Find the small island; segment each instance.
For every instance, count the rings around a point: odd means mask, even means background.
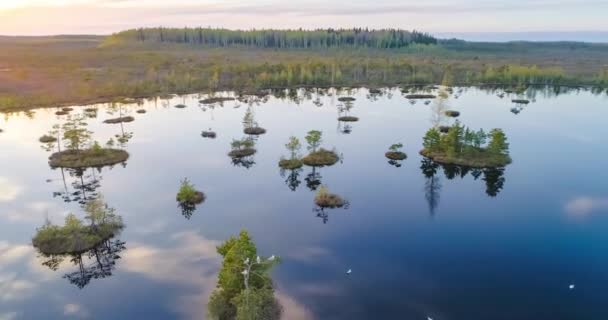
[[[141,114],[145,114],[147,111],[144,109],[138,109],[136,112],[136,113]]]
[[[446,116],[451,117],[458,117],[460,116],[460,112],[459,111],[451,110],[447,110],[444,112]]]
[[[310,130],[305,138],[308,144],[308,149],[312,152],[302,159],[303,164],[314,167],[331,166],[339,161],[339,157],[333,149],[332,151],[321,148],[319,148],[322,141],[322,132],[315,130]]]
[[[518,104],[529,104],[530,102],[529,100],[525,99],[513,99],[512,102]]]
[[[404,160],[407,158],[407,154],[401,151],[402,147],[403,149],[403,144],[401,143],[396,143],[398,144],[394,144],[389,147],[389,151],[385,153],[386,158],[390,159],[391,160]]]
[[[323,186],[320,186],[317,192],[314,200],[315,204],[321,208],[340,208],[344,207],[347,203],[343,198],[336,194],[330,193],[327,187]]]
[[[205,138],[215,139],[217,136],[216,132],[215,132],[210,129],[207,131],[202,131],[201,135]]]
[[[356,100],[356,98],[352,97],[342,97],[338,98],[338,101],[341,102],[352,102]]]
[[[135,118],[131,116],[126,116],[124,117],[120,117],[108,119],[104,120],[103,123],[110,124],[115,124],[131,122],[135,120]]]
[[[285,146],[290,152],[290,158],[287,159],[282,157],[279,162],[279,167],[283,169],[294,170],[302,167],[303,163],[299,156],[299,151],[301,147],[301,143],[297,137],[291,136],[288,142]]]
[[[240,140],[232,140],[231,145],[232,150],[227,154],[232,158],[242,158],[250,156],[256,153],[256,149],[254,149],[254,145],[255,145],[254,141],[250,139],[245,138]]]
[[[187,107],[185,104],[178,104],[174,106],[174,108],[181,109],[183,109]]]
[[[32,245],[45,255],[79,254],[90,250],[96,247],[103,242],[117,235],[124,227],[121,217],[115,214],[114,209],[109,207],[103,202],[101,196],[86,203],[84,207],[86,214],[85,219],[91,223],[86,225],[73,214],[66,215],[64,226],[55,225],[48,222],[38,230],[32,240]]]
[[[45,134],[39,138],[39,142],[44,143],[53,143],[58,141],[56,137],[49,135]]]
[[[124,150],[105,147],[107,148],[101,147],[96,141],[89,149],[81,149],[77,146],[70,145],[70,148],[66,150],[54,153],[49,158],[49,165],[53,168],[59,167],[64,168],[70,168],[75,169],[79,168],[100,167],[112,165],[124,162],[129,158],[129,154]]]
[[[338,118],[339,121],[346,122],[355,122],[359,121],[359,118],[354,116],[342,116]]]
[[[438,163],[445,164],[451,164],[479,168],[490,168],[503,167],[511,163],[511,159],[509,155],[507,139],[505,133],[500,129],[493,129],[487,134],[481,129],[477,132],[463,126],[457,121],[446,133],[442,133],[436,128],[429,129],[425,135],[423,143],[424,149],[420,151],[420,154]]]
[[[178,201],[181,205],[185,205],[194,206],[204,202],[205,198],[204,193],[199,191],[195,189],[194,185],[186,178],[182,180],[180,188],[176,196],[176,201]]]

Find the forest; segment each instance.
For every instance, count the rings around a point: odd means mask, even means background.
[[[436,44],[438,40],[429,34],[416,31],[410,31],[395,29],[372,30],[359,28],[350,29],[284,30],[236,30],[205,28],[160,28],[143,28],[124,31],[113,35],[106,39],[106,43],[135,42],[153,42],[190,44],[217,47],[239,46],[267,48],[326,48],[359,47],[384,49],[391,48],[400,48],[413,44]]]

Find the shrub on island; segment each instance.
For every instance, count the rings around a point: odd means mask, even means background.
[[[180,188],[176,196],[176,200],[181,204],[186,205],[196,205],[202,203],[205,199],[205,194],[195,189],[194,185],[186,178],[181,182]]]

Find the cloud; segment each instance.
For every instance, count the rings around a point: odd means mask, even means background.
[[[0,313],[0,320],[12,320],[17,319],[18,314],[15,312],[10,312],[8,313]]]
[[[221,260],[216,251],[216,247],[220,242],[207,239],[194,232],[183,232],[171,236],[172,246],[168,247],[157,247],[135,243],[131,243],[123,258],[120,270],[140,274],[155,281],[172,283],[189,288],[191,293],[177,297],[170,305],[189,319],[204,319],[206,315],[206,303],[216,284],[216,276],[220,266]],[[186,267],[191,264],[197,267]]]
[[[573,199],[566,203],[565,210],[568,214],[572,215],[581,216],[585,216],[594,212],[599,211],[608,211],[608,198],[597,198],[582,196]]]
[[[69,303],[64,306],[64,315],[69,316],[80,318],[88,318],[89,314],[87,310],[81,306],[77,304],[71,303]]]
[[[310,246],[311,247],[296,248],[288,253],[287,258],[295,260],[301,262],[310,263],[315,262],[322,259],[331,259],[331,253],[328,249],[320,247]]]
[[[15,200],[17,197],[21,192],[23,188],[20,186],[10,181],[6,178],[2,177],[0,177],[0,202],[9,202]]]

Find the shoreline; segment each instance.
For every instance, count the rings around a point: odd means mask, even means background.
[[[116,103],[120,103],[128,99],[136,100],[145,99],[158,99],[162,96],[169,95],[173,97],[200,93],[205,94],[216,92],[252,92],[270,90],[304,89],[317,88],[321,89],[338,88],[359,89],[364,88],[368,89],[373,88],[395,88],[404,86],[411,87],[437,85],[431,82],[427,83],[409,83],[401,82],[399,83],[373,84],[375,85],[361,83],[348,85],[297,85],[282,87],[242,88],[237,89],[232,87],[221,87],[211,90],[207,88],[195,89],[189,91],[168,93],[169,92],[155,92],[148,94],[129,96],[107,96],[51,102],[43,104],[33,104],[21,107],[8,107],[4,108],[0,104],[0,114],[7,113],[28,111],[38,109],[44,109],[68,107],[83,107],[102,104]],[[525,86],[544,87],[557,87],[573,89],[595,89],[608,90],[608,87],[602,86],[595,84],[557,84],[535,83],[529,83]],[[477,87],[481,88],[490,86],[493,87],[512,87],[518,84],[510,83],[456,83],[451,87]]]

